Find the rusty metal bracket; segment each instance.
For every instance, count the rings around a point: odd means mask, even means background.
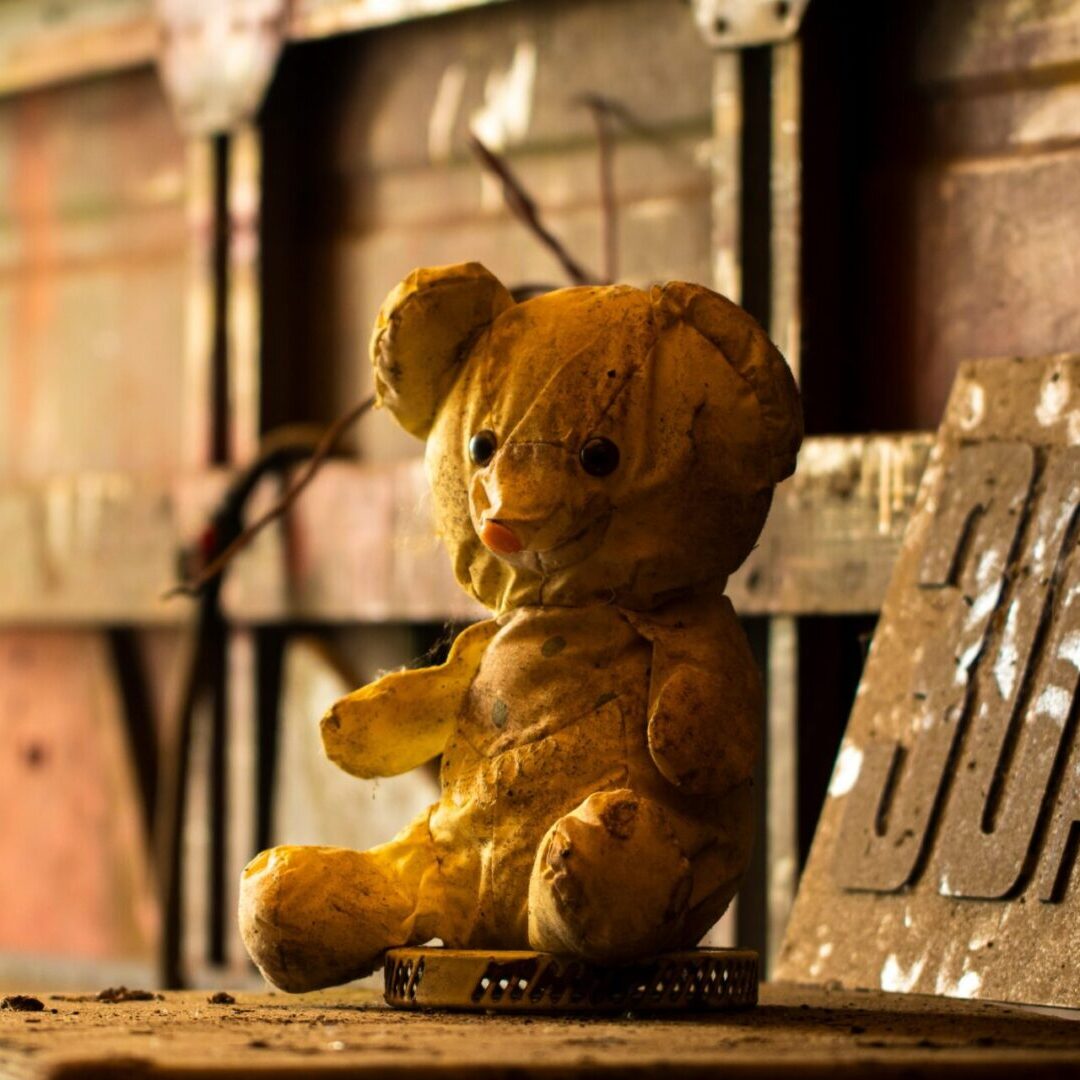
[[[810,0],[693,0],[694,19],[706,43],[714,49],[736,49],[751,46],[770,45],[793,39],[799,30]]]
[[[249,119],[256,113],[275,69],[288,29],[288,0],[155,0],[155,10],[160,26],[158,65],[162,80],[182,128],[191,135],[210,135],[228,132]]]

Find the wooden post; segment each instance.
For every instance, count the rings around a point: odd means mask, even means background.
[[[766,899],[766,977],[770,977],[795,895],[799,863],[797,807],[798,775],[798,624],[794,615],[773,617],[769,624],[767,686],[767,818],[765,835],[767,868]],[[770,333],[798,379],[800,372],[800,176],[801,44],[798,38],[772,46],[771,162],[771,259]]]
[[[189,243],[185,314],[184,349],[181,413],[181,466],[189,470],[204,469],[212,461],[213,393],[216,288],[215,257],[216,168],[214,138],[200,135],[188,138],[186,149],[187,220]]]
[[[712,266],[713,288],[737,302],[742,291],[740,200],[741,186],[741,143],[743,118],[741,66],[739,53],[732,51],[719,51],[714,58],[712,95],[713,133],[711,161],[712,183]],[[719,947],[733,947],[737,942],[737,898],[706,938],[707,944]]]

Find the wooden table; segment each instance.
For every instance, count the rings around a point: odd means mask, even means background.
[[[508,1077],[610,1075],[681,1077],[800,1076],[1008,1076],[1012,1079],[1080,1073],[1080,1022],[1008,1007],[925,997],[843,992],[778,984],[763,986],[758,1009],[733,1014],[674,1018],[625,1017],[593,1020],[391,1011],[371,991],[330,992],[294,997],[278,994],[235,994],[235,1004],[211,1004],[205,992],[168,993],[152,1001],[108,1004],[77,995],[38,995],[46,1009],[35,1013],[0,1011],[0,1078],[93,1080],[167,1077],[182,1080],[211,1077],[274,1076]]]

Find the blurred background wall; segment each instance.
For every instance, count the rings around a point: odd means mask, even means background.
[[[387,837],[436,791],[432,772],[366,785],[337,774],[320,758],[316,719],[334,698],[378,672],[445,648],[445,629],[475,616],[431,539],[417,445],[379,414],[365,418],[284,524],[263,534],[229,571],[216,604],[160,597],[201,542],[224,493],[271,436],[301,445],[370,390],[365,344],[380,299],[412,267],[478,258],[510,285],[567,285],[566,269],[508,209],[499,180],[468,149],[471,129],[515,171],[550,228],[592,277],[646,283],[678,278],[709,283],[742,301],[770,330],[802,377],[809,434],[797,477],[780,491],[767,535],[731,588],[769,680],[769,712],[757,864],[734,913],[713,937],[774,950],[809,842],[887,576],[955,366],[964,357],[1073,351],[1079,346],[1080,0],[926,0],[862,5],[711,0],[253,0],[211,4],[138,0],[9,0],[0,7],[0,959],[0,986],[239,981],[252,977],[234,932],[235,879],[248,857],[271,841],[371,844]],[[269,504],[288,473],[275,467],[256,485],[245,514]]]

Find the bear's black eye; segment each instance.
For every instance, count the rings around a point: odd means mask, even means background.
[[[484,466],[488,464],[494,455],[497,445],[496,435],[491,431],[485,429],[473,435],[469,443],[469,453],[472,461],[479,466]]]
[[[586,472],[593,476],[600,477],[609,475],[617,468],[620,458],[619,448],[610,440],[603,437],[595,437],[589,439],[582,447],[579,455],[582,466]]]

